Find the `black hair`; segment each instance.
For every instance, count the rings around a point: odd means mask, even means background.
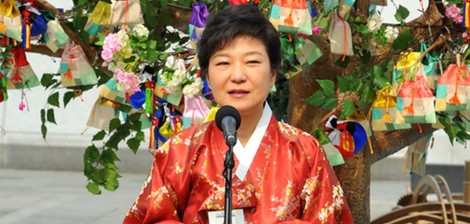
[[[279,34],[274,27],[255,5],[245,4],[235,6],[230,6],[219,11],[214,15],[209,16],[205,28],[199,41],[198,42],[198,57],[202,79],[207,75],[210,57],[217,51],[222,49],[238,36],[249,36],[258,39],[264,43],[270,62],[271,70],[278,71],[281,61],[281,50]]]

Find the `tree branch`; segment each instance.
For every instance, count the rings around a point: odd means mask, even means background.
[[[433,128],[431,124],[419,124],[414,126],[410,129],[399,130],[388,132],[375,132],[371,139],[374,151],[374,153],[370,155],[372,163],[376,162],[391,155],[407,146],[428,135],[433,133],[436,129]]]
[[[37,0],[36,2],[38,3],[39,7],[52,13],[56,15],[56,16],[59,20],[60,24],[71,41],[76,44],[80,45],[83,49],[89,62],[93,63],[94,65],[98,57],[97,56],[97,50],[84,42],[76,33],[76,31],[72,30],[65,19],[63,13],[62,13],[56,8],[45,0]]]
[[[192,13],[192,9],[174,4],[169,3],[168,6],[168,10],[170,14],[176,20],[172,20],[173,23],[171,25],[181,31],[187,33],[189,32],[189,28],[188,24],[190,20]]]
[[[52,52],[47,46],[40,44],[33,44],[32,43],[30,51],[29,49],[28,52],[33,53],[35,53],[50,56],[59,58],[61,57],[63,53],[63,49],[59,49],[55,52]]]
[[[98,55],[99,50],[95,48],[84,42],[68,24],[68,20],[65,20],[64,15],[55,7],[49,3],[45,0],[36,0],[36,1],[40,8],[48,11],[56,15],[62,28],[72,42],[81,46],[84,52],[87,59],[91,64],[94,68],[94,65],[101,65],[102,61]],[[63,49],[61,49],[55,53],[49,50],[49,51],[45,49],[45,46],[37,45],[32,48],[31,52],[39,53],[51,56],[61,57]],[[101,70],[112,77],[112,74],[108,69],[102,68]]]

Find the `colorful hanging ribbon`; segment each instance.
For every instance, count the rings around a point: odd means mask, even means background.
[[[463,20],[462,24],[463,28],[470,28],[470,0],[465,0],[463,6],[462,14]]]

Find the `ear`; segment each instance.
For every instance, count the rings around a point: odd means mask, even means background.
[[[277,71],[273,69],[271,69],[270,85],[273,86],[275,84],[277,75]]]

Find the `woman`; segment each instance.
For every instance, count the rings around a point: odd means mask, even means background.
[[[249,5],[240,5],[222,10],[209,19],[198,46],[198,57],[202,74],[206,76],[215,100],[220,106],[231,105],[239,111],[241,116],[241,125],[237,132],[238,140],[234,148],[235,158],[234,176],[232,182],[232,195],[234,214],[246,223],[352,223],[352,218],[341,188],[323,150],[316,140],[309,134],[283,123],[276,121],[266,100],[270,89],[274,84],[281,59],[279,34],[272,25],[260,12],[257,7]],[[224,210],[224,193],[225,181],[222,174],[224,167],[224,156],[227,149],[222,133],[216,126],[215,122],[208,122],[201,125],[191,127],[177,134],[162,145],[155,155],[153,166],[141,192],[125,219],[123,223],[215,223],[211,218],[218,212]]]

